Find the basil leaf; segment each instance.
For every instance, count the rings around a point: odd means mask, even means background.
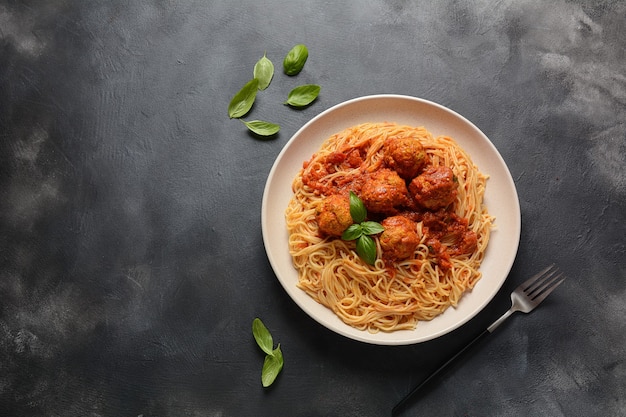
[[[264,56],[255,64],[253,72],[254,78],[259,79],[258,89],[263,90],[267,88],[270,84],[274,74],[274,66],[271,60],[266,57],[266,53],[264,53]]]
[[[259,120],[247,121],[240,119],[247,127],[249,130],[258,135],[265,136],[270,136],[275,134],[279,132],[280,126],[277,124],[272,123]]]
[[[363,231],[363,234],[368,235],[374,235],[380,233],[384,231],[384,228],[380,223],[372,221],[365,221],[367,222],[362,222],[360,225]]]
[[[273,339],[269,331],[262,322],[259,318],[254,318],[252,326],[253,335],[258,345],[263,351],[269,355],[273,354],[272,353],[273,347]]]
[[[356,251],[360,258],[364,261],[370,265],[374,264],[376,260],[376,244],[374,240],[370,237],[366,235],[363,235],[358,238],[356,245]]]
[[[262,370],[261,378],[263,387],[268,387],[273,383],[283,367],[284,361],[281,349],[280,350],[280,343],[277,348],[273,350],[271,354],[268,354],[265,358]]]
[[[343,240],[354,240],[360,237],[363,233],[363,231],[361,225],[356,223],[351,225],[343,232],[343,233],[341,237]]]
[[[308,58],[308,50],[306,46],[302,44],[298,44],[293,47],[286,55],[283,61],[283,67],[284,73],[291,76],[296,75],[303,69],[305,63]]]
[[[287,101],[284,103],[294,107],[303,107],[308,105],[314,101],[318,96],[320,92],[321,88],[319,85],[311,84],[308,84],[295,87],[288,95]]]
[[[352,218],[355,223],[360,223],[364,221],[367,215],[367,211],[362,201],[354,192],[350,191],[349,201],[350,203],[350,213]]]
[[[239,92],[236,93],[229,104],[228,111],[230,118],[238,118],[244,116],[251,108],[255,100],[258,88],[259,80],[255,78],[246,83]]]

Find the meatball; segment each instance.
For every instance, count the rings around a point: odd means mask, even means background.
[[[350,212],[350,206],[349,197],[344,195],[335,194],[329,196],[324,199],[317,210],[316,217],[317,222],[320,229],[324,234],[332,236],[341,236],[342,234],[353,222]]]
[[[406,180],[414,178],[421,170],[427,161],[427,155],[424,148],[417,138],[405,137],[403,138],[391,138],[386,141],[384,147],[384,161],[388,167],[398,172],[399,175]]]
[[[408,192],[405,181],[399,176],[397,172],[386,168],[382,168],[370,174],[362,186],[360,197],[368,210],[376,213],[391,214],[396,214],[396,207],[400,206],[408,202]]]
[[[383,220],[382,223],[384,230],[379,238],[384,258],[392,260],[401,260],[406,259],[412,256],[420,242],[416,229],[416,223],[403,216],[391,216]]]
[[[457,190],[458,184],[452,170],[448,167],[431,167],[427,169],[421,174],[412,180],[409,186],[409,190],[419,204],[425,208],[431,210],[435,210],[446,207],[454,201],[458,192]]]

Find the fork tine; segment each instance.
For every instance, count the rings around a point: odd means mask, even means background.
[[[533,296],[533,302],[537,304],[541,303],[549,294],[565,280],[565,278],[562,273],[560,273],[544,285],[543,285],[538,293]]]
[[[536,295],[545,285],[545,283],[552,279],[552,278],[560,271],[556,268],[550,270],[540,277],[533,283],[523,290],[528,296]]]
[[[522,289],[525,292],[527,292],[531,286],[542,279],[543,278],[545,278],[545,274],[549,272],[551,269],[555,267],[555,264],[552,264],[547,267],[530,278],[519,286],[518,288]]]
[[[532,298],[540,294],[548,287],[559,278],[563,276],[563,273],[558,271],[554,271],[541,280],[534,286],[533,286],[532,290],[526,292],[526,294]]]

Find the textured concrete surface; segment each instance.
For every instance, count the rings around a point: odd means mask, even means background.
[[[626,416],[626,276],[625,247],[626,225],[626,4],[618,1],[511,0],[497,1],[243,1],[0,1],[0,416],[381,416],[430,371],[509,308],[509,292],[536,269],[555,261],[569,277],[545,305],[528,316],[516,316],[423,393],[404,414],[447,416]],[[347,99],[377,93],[407,94],[438,102],[466,116],[487,134],[506,160],[518,189],[522,213],[522,233],[518,258],[502,290],[483,312],[457,331],[431,342],[405,347],[370,346],[332,334],[301,312],[282,289],[268,263],[261,240],[260,207],[264,183],[276,155],[295,131],[316,114]],[[250,116],[279,123],[282,131],[272,140],[257,140],[226,113],[229,99],[252,76],[252,66],[266,52],[278,69],[270,88],[260,93]],[[252,318],[261,317],[283,348],[286,367],[270,390],[260,387],[262,356],[250,333]],[[322,94],[312,106],[298,112],[281,105],[290,89],[305,82],[321,84]],[[279,72],[283,56],[296,43],[306,43],[311,54],[297,80]]]

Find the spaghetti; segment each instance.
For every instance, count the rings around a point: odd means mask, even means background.
[[[422,320],[431,320],[451,306],[456,306],[462,295],[473,288],[481,276],[479,269],[488,243],[492,219],[482,202],[488,176],[482,174],[461,147],[451,137],[433,137],[425,128],[386,123],[364,123],[344,130],[326,139],[293,180],[292,187],[294,194],[285,212],[289,239],[289,250],[299,275],[298,286],[319,303],[329,308],[345,323],[358,329],[374,332],[412,329]],[[337,203],[351,191],[358,195],[366,204],[369,220],[380,221],[386,230],[374,237],[378,256],[372,266],[359,258],[355,250],[355,242],[342,240],[339,232],[349,226],[350,219],[346,222],[345,205]]]

